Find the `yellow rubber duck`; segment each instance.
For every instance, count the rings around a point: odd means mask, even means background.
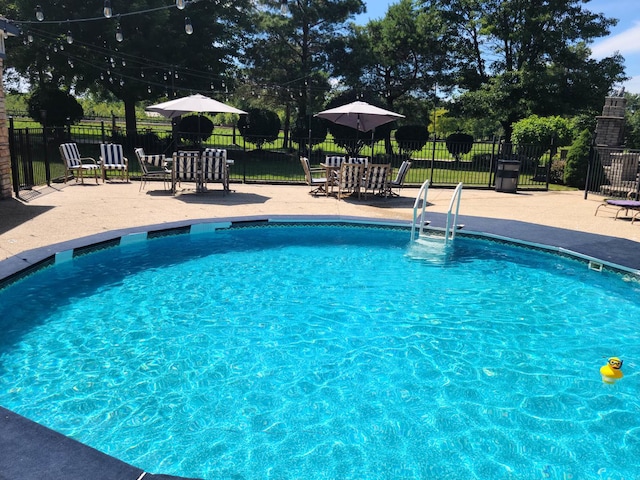
[[[600,368],[600,372],[604,383],[613,384],[615,383],[624,376],[621,370],[622,365],[623,361],[617,357],[612,357],[607,360],[607,364]]]

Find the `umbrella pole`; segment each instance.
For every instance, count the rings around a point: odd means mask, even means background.
[[[376,128],[372,129],[371,140],[371,163],[374,163],[374,137],[375,129]]]

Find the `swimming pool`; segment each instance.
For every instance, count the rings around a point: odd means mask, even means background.
[[[0,405],[148,471],[203,478],[629,478],[638,475],[633,459],[640,458],[640,416],[635,369],[640,348],[637,321],[640,316],[640,287],[634,278],[609,271],[593,272],[582,262],[499,243],[458,237],[451,248],[410,249],[407,230],[328,225],[224,229],[209,234],[168,236],[92,253],[34,274],[0,291]],[[607,356],[623,357],[625,377],[615,385],[603,385],[598,371]]]

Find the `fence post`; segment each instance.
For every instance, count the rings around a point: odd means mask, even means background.
[[[496,146],[497,144],[495,134],[492,139],[492,148],[490,160],[490,166],[488,187],[490,189],[494,182],[494,175],[496,170],[495,167],[495,156]]]
[[[9,117],[9,144],[11,168],[11,172],[13,187],[14,192],[17,198],[20,198],[19,178],[17,157],[15,141],[14,135],[15,135],[14,125],[14,121],[13,117]]]
[[[101,135],[102,143],[106,143],[105,130],[105,128],[104,121],[101,121]]]
[[[594,168],[595,156],[595,134],[594,134],[590,143],[589,155],[588,160],[586,177],[585,181],[584,198],[586,200],[588,196],[588,192],[591,178],[590,178],[593,173]]]
[[[437,137],[434,132],[434,137],[432,153],[432,160],[430,175],[429,181],[430,179],[430,185],[433,185],[433,180],[435,164],[435,159],[436,149]],[[435,125],[434,128],[435,130]]]
[[[47,110],[41,110],[42,124],[42,134],[44,151],[44,155],[45,175],[47,186],[51,186],[50,159],[49,161],[48,146],[47,123],[46,121],[47,117]]]
[[[549,159],[548,164],[546,170],[546,188],[547,192],[549,190],[550,178],[553,160],[555,148],[554,147],[555,141],[554,143],[555,138],[555,135],[552,135],[551,138],[549,150]]]

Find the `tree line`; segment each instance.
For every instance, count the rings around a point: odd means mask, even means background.
[[[450,129],[498,132],[510,141],[515,123],[531,116],[592,117],[599,114],[605,97],[617,83],[626,80],[622,57],[618,54],[599,60],[591,59],[589,45],[596,39],[606,36],[616,20],[588,10],[588,0],[401,0],[390,6],[384,17],[358,26],[352,20],[365,9],[362,0],[293,0],[186,1],[186,9],[167,8],[167,0],[139,0],[114,4],[111,18],[104,18],[102,4],[80,1],[1,0],[5,16],[20,26],[22,36],[7,39],[6,69],[29,83],[32,93],[59,91],[74,97],[87,96],[99,102],[122,101],[128,132],[136,132],[136,107],[197,92],[234,104],[242,109],[259,108],[277,111],[286,137],[321,128],[311,114],[358,98],[403,114],[406,118],[398,124],[429,126],[437,108],[448,112],[441,120]],[[44,13],[44,21],[37,21],[33,14],[37,1]],[[188,21],[193,33],[184,31]]]

